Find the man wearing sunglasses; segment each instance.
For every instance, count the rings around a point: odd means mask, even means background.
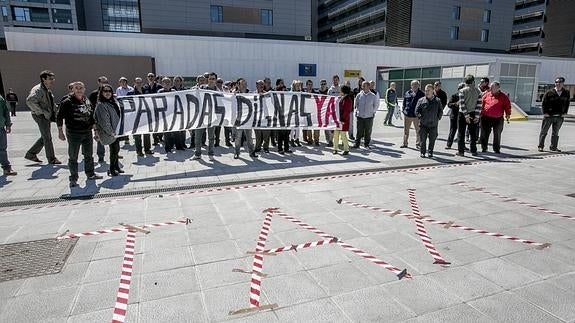
[[[568,90],[564,88],[565,77],[558,77],[555,81],[555,87],[546,92],[542,101],[542,108],[544,116],[539,139],[538,151],[543,152],[545,141],[549,128],[552,127],[552,132],[550,150],[557,152],[561,151],[558,147],[559,135],[559,131],[564,120],[564,115],[567,114],[569,108],[570,94]]]

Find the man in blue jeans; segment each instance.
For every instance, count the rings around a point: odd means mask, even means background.
[[[550,150],[558,153],[562,150],[558,149],[559,131],[564,120],[564,115],[567,114],[569,107],[570,94],[568,90],[564,88],[565,79],[562,77],[558,77],[555,81],[555,88],[548,91],[545,94],[542,101],[542,107],[544,116],[540,133],[538,149],[541,153],[544,149],[545,139],[550,127],[552,127],[552,132]]]
[[[11,131],[11,124],[10,114],[4,98],[0,95],[0,164],[3,170],[3,176],[14,176],[18,174],[12,170],[10,163],[8,159],[7,150],[7,136]]]

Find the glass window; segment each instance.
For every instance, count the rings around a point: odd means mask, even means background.
[[[30,17],[30,13],[28,8],[14,7],[13,8],[13,20],[18,21],[31,21]]]
[[[489,30],[487,29],[483,29],[481,32],[481,42],[488,42],[489,40]]]
[[[54,4],[61,4],[70,5],[70,0],[51,0],[51,3]]]
[[[483,17],[483,22],[486,23],[490,23],[491,11],[492,10],[484,10]]]
[[[391,70],[393,71],[389,71],[389,80],[398,80],[403,79],[403,70]]]
[[[439,67],[434,67],[430,68],[423,68],[422,71],[422,77],[423,79],[427,79],[440,78],[441,74],[441,68]]]
[[[460,20],[460,13],[461,7],[459,6],[454,6],[452,9],[452,18],[455,20]]]
[[[72,24],[72,14],[71,10],[63,9],[53,9],[52,12],[53,22],[56,23],[63,23]]]
[[[261,24],[264,25],[269,25],[269,26],[273,25],[273,11],[268,9],[261,9]]]
[[[2,6],[1,8],[2,16],[2,20],[5,22],[9,21],[8,20],[8,13],[7,8],[6,6]]]
[[[216,6],[212,5],[211,7],[210,5],[211,21],[211,22],[220,23],[224,22],[223,21],[223,7],[221,6]]]
[[[418,80],[421,79],[421,69],[417,68],[419,69],[406,69],[405,72],[405,79],[410,81],[416,79]]]
[[[450,29],[450,39],[455,40],[459,39],[458,38],[459,31],[459,27],[455,26],[452,26]]]

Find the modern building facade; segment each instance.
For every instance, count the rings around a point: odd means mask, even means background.
[[[575,59],[549,58],[516,55],[379,46],[234,38],[167,35],[135,33],[116,33],[8,28],[6,32],[8,51],[19,51],[103,55],[146,56],[153,58],[156,73],[162,75],[192,77],[207,71],[214,71],[225,80],[232,80],[241,77],[248,81],[249,88],[253,89],[256,80],[268,77],[272,79],[282,78],[288,82],[292,80],[312,80],[316,87],[321,79],[331,79],[331,75],[339,75],[343,83],[348,81],[353,85],[357,84],[358,75],[377,82],[377,89],[382,94],[390,80],[400,80],[404,85],[412,78],[420,78],[426,82],[439,79],[448,81],[447,87],[463,80],[465,73],[470,73],[478,77],[488,76],[492,80],[501,80],[504,91],[511,94],[512,99],[528,112],[539,104],[538,90],[551,85],[557,76],[564,76],[570,90],[575,82]],[[391,73],[390,69],[402,69],[401,76]],[[26,77],[37,79],[36,74]],[[4,85],[11,81],[3,79]]]
[[[575,14],[575,7],[571,1],[559,0],[521,0],[516,2],[511,45],[510,50],[513,53],[531,55],[562,57],[575,57],[575,21],[573,18]]]
[[[318,3],[318,39],[322,41],[346,43],[358,43],[393,46],[473,51],[506,52],[509,48],[514,8],[514,1],[475,0],[471,1],[449,0],[428,1],[424,0],[323,0]]]
[[[75,0],[0,0],[0,49],[5,48],[4,27],[25,27],[47,29],[77,30],[78,26],[76,4]]]
[[[318,0],[296,0],[292,1],[272,0],[256,0],[240,1],[218,0],[172,0],[168,1],[146,0],[83,0],[85,24],[85,30],[92,31],[137,32],[153,34],[167,34],[230,37],[282,39],[291,40],[312,40],[312,5]]]

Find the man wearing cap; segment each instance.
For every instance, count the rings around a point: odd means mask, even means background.
[[[545,141],[549,128],[552,127],[552,132],[550,150],[557,152],[561,151],[558,147],[559,135],[559,131],[564,120],[564,115],[567,114],[569,107],[570,94],[568,90],[564,88],[564,84],[565,80],[564,77],[558,77],[555,81],[555,87],[546,92],[542,101],[542,107],[544,116],[539,139],[538,151],[543,152]]]

